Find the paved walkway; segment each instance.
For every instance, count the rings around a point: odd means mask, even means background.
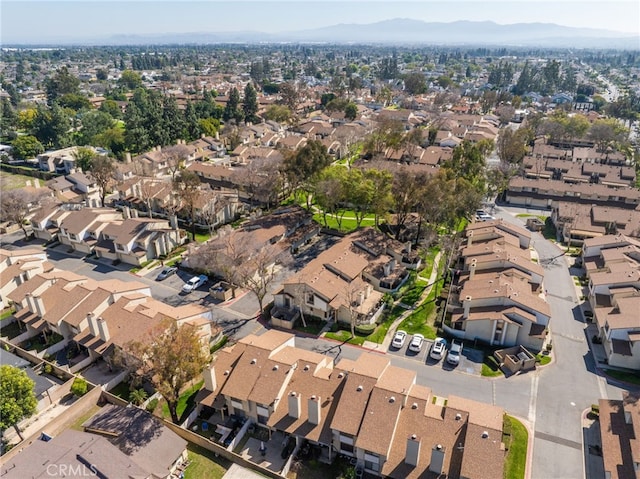
[[[379,349],[386,351],[389,347],[396,329],[402,322],[405,319],[414,312],[415,306],[401,314],[391,325],[384,339],[382,344],[373,343],[366,341],[362,346],[373,349]],[[428,279],[428,286],[425,288],[420,297],[415,304],[418,305],[422,304],[426,299],[430,293],[432,288],[436,281],[439,263],[441,256],[441,252],[438,252],[434,259],[431,273]],[[420,280],[425,278],[419,276]]]

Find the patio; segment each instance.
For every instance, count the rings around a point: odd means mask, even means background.
[[[286,443],[286,436],[280,432],[273,432],[269,440],[266,436],[264,441],[254,437],[250,437],[235,451],[246,459],[252,462],[275,472],[280,472],[284,466],[288,457],[282,458],[281,453]],[[262,449],[264,445],[265,450]]]

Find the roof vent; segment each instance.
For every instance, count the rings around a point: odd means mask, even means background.
[[[338,375],[338,378],[342,378],[344,377],[344,373],[342,372],[341,371]]]
[[[418,404],[414,402],[411,407],[412,409],[416,409],[418,408]]]
[[[417,435],[416,434],[412,434],[411,437],[412,440],[416,440],[417,439]]]
[[[489,433],[487,431],[483,431],[482,436],[482,438],[487,438],[489,437]]]
[[[225,370],[224,373],[225,377],[227,375],[229,375],[230,371],[229,370]]]
[[[440,444],[438,444],[434,447],[438,450],[440,450],[444,447]]]
[[[395,401],[395,397],[393,396],[392,395],[389,399],[390,404],[391,403],[394,403]]]
[[[250,362],[250,364],[256,364],[257,360],[258,359],[253,358]]]
[[[461,420],[462,417],[460,413],[458,413],[455,415],[455,419],[457,420]]]
[[[359,392],[363,390],[363,386],[362,385],[358,385],[356,389]]]
[[[308,371],[310,369],[309,366],[310,365],[305,365],[303,369],[304,371]]]
[[[272,371],[277,371],[279,369],[279,365],[275,364],[277,365],[274,365],[272,369],[274,370]]]
[[[316,400],[316,396],[314,395],[313,395],[309,398],[312,400]]]
[[[294,397],[295,395],[296,397],[296,393],[295,391],[291,391],[290,396]]]

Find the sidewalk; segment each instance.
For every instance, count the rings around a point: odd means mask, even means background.
[[[416,306],[403,312],[390,326],[382,344],[366,342],[362,345],[372,349],[377,349],[379,348],[385,351],[389,348],[394,333],[397,328],[402,322],[405,319],[414,312]],[[437,275],[440,258],[442,253],[438,252],[434,259],[431,273],[428,279],[428,285],[422,293],[420,297],[415,304],[418,305],[422,304],[426,299],[430,293],[433,286],[434,286]],[[425,278],[419,276],[420,280]]]

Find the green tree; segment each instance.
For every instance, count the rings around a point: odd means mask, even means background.
[[[166,402],[173,422],[177,424],[181,421],[177,412],[178,402],[182,391],[189,383],[199,377],[204,369],[209,364],[210,358],[207,348],[202,344],[198,329],[194,326],[188,323],[181,326],[174,322],[163,325],[164,331],[145,342],[132,342],[125,347],[130,370],[141,379],[145,379],[152,383],[156,391],[160,393]]]
[[[28,232],[25,226],[28,222],[27,217],[31,210],[31,207],[36,205],[39,198],[23,189],[17,189],[4,192],[0,196],[0,217],[4,221],[9,221],[20,226],[26,239],[28,239]]]
[[[318,174],[332,162],[332,158],[328,153],[326,148],[319,140],[312,140],[284,159],[283,165],[283,169],[291,186],[295,192],[301,188],[307,192],[307,207],[310,208],[312,186]]]
[[[99,110],[108,114],[114,119],[121,119],[123,115],[122,116],[122,111],[119,106],[115,100],[107,99],[100,105]]]
[[[136,88],[140,88],[142,85],[142,79],[138,73],[134,71],[130,70],[124,70],[121,75],[117,83],[131,90],[135,90]]]
[[[58,98],[57,102],[61,107],[70,109],[76,111],[84,110],[88,110],[92,108],[92,104],[87,97],[81,94],[77,93],[66,93]]]
[[[274,121],[280,123],[285,123],[291,120],[292,116],[291,110],[287,106],[283,105],[270,105],[267,109],[264,115],[264,119]]]
[[[70,136],[69,131],[71,127],[70,119],[63,109],[55,103],[50,109],[43,105],[38,105],[36,114],[33,124],[33,134],[45,147],[60,148],[69,146],[70,142]]]
[[[39,154],[44,153],[44,147],[38,140],[36,137],[29,135],[19,136],[12,142],[13,156],[17,159],[24,160],[36,157]]]
[[[78,397],[84,396],[88,390],[88,384],[85,379],[80,377],[76,377],[73,382],[70,389],[71,393]]]
[[[98,68],[96,71],[96,79],[99,81],[104,81],[108,79],[108,72],[107,70],[102,68]]]
[[[49,104],[53,104],[57,99],[66,94],[79,94],[79,90],[80,80],[71,74],[66,67],[62,67],[51,77],[44,81],[47,97]]]
[[[358,113],[358,109],[357,105],[353,102],[348,102],[344,109],[345,117],[345,118],[352,121],[356,119]]]
[[[133,404],[138,406],[142,404],[147,398],[148,396],[146,392],[143,388],[132,390],[129,395],[130,400]]]
[[[81,120],[82,128],[79,134],[79,144],[88,145],[96,145],[96,138],[114,125],[114,120],[109,114],[98,110],[93,110],[85,113],[81,116]]]
[[[21,440],[24,439],[18,426],[20,421],[31,416],[36,412],[37,406],[37,401],[35,395],[35,384],[33,380],[29,378],[24,370],[8,365],[2,365],[0,368],[0,430],[4,430],[10,427],[14,427]]]
[[[207,136],[214,137],[218,131],[220,127],[220,121],[214,118],[206,118],[198,120],[198,124],[201,132]]]
[[[244,118],[246,122],[254,122],[258,121],[257,113],[258,109],[257,93],[253,85],[249,82],[246,86],[244,90],[244,97],[242,107],[244,114]]]
[[[92,168],[94,158],[96,155],[95,151],[91,148],[87,147],[78,147],[72,154],[75,161],[75,165],[79,168],[85,173],[89,173]]]
[[[413,72],[405,75],[404,80],[405,90],[411,95],[417,95],[421,94],[426,93],[427,87],[426,80],[424,74],[417,72]],[[443,88],[447,88],[444,85]]]
[[[239,90],[234,86],[229,93],[229,97],[224,110],[223,117],[223,121],[229,121],[233,119],[237,122],[241,121],[241,110],[239,109],[240,99]]]

